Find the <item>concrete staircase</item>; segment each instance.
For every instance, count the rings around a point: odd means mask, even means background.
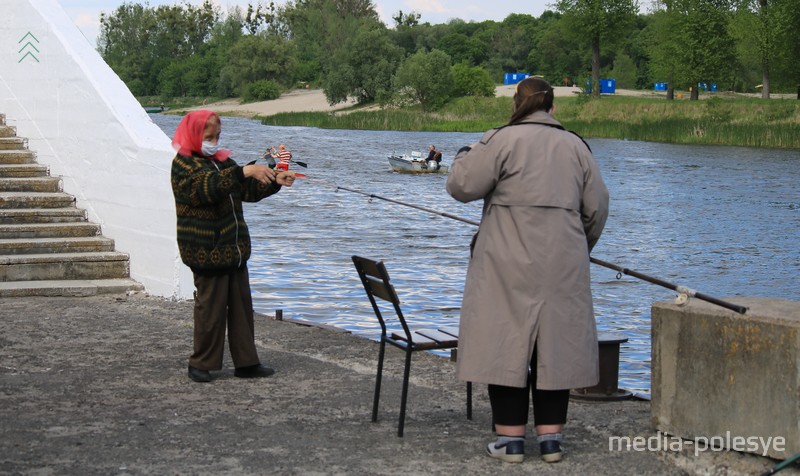
[[[119,293],[144,290],[142,285],[130,279],[128,255],[114,251],[114,240],[103,237],[99,225],[88,222],[85,210],[76,208],[74,197],[63,192],[60,178],[50,177],[47,167],[35,163],[35,154],[27,148],[27,139],[17,137],[15,129],[6,125],[4,115],[0,114],[0,297],[23,296],[82,296],[106,293]]]

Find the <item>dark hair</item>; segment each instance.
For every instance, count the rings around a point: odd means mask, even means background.
[[[553,106],[554,93],[550,84],[546,81],[542,79],[529,77],[525,79],[517,84],[515,94],[513,99],[514,105],[509,124],[514,124],[519,122],[525,117],[537,111],[550,111]]]

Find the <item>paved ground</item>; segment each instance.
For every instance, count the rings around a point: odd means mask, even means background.
[[[483,455],[485,444],[492,438],[489,408],[484,386],[476,386],[474,421],[465,420],[464,386],[454,380],[452,362],[433,355],[414,355],[405,438],[395,437],[399,403],[401,354],[390,348],[379,422],[370,422],[377,344],[354,335],[258,316],[256,331],[261,359],[278,370],[270,379],[248,380],[233,378],[230,360],[211,384],[196,384],[186,377],[186,362],[191,346],[191,304],[138,295],[112,296],[80,298],[0,298],[0,474],[71,475],[116,474],[345,475],[431,474],[758,474],[776,464],[772,460],[729,452],[701,453],[666,451],[609,451],[610,436],[652,437],[648,402],[572,403],[566,437],[567,456],[560,464],[544,464],[534,452],[520,465],[504,464]],[[794,468],[780,474],[800,474]]]

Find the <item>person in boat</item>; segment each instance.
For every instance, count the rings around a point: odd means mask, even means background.
[[[175,200],[177,219],[177,240],[182,261],[192,270],[195,284],[193,350],[188,363],[188,377],[196,382],[211,382],[210,371],[222,369],[227,326],[228,345],[234,367],[234,376],[242,378],[268,377],[275,371],[261,364],[254,340],[254,316],[247,264],[251,251],[250,238],[242,207],[242,202],[257,202],[280,191],[282,186],[292,186],[296,175],[291,171],[277,171],[260,164],[238,165],[231,157],[231,151],[218,148],[222,128],[220,116],[213,111],[201,110],[187,114],[177,128],[172,143],[176,151],[171,168],[171,184]]]
[[[486,132],[479,142],[459,150],[451,166],[446,184],[447,192],[460,202],[483,200],[483,214],[478,233],[474,236],[461,308],[457,376],[460,380],[487,384],[497,438],[486,446],[489,456],[508,462],[523,462],[530,398],[532,394],[535,430],[541,457],[548,462],[560,461],[562,433],[567,417],[570,389],[595,386],[599,380],[597,335],[590,285],[590,252],[601,236],[608,214],[609,195],[590,149],[580,137],[564,129],[553,117],[554,91],[548,82],[538,78],[528,78],[519,83],[513,99],[513,112],[507,125]]]
[[[267,163],[269,167],[274,169],[276,166],[276,161],[277,153],[274,148],[275,147],[271,146],[265,150],[264,154],[260,158],[264,159]]]
[[[424,163],[427,167],[431,167],[435,170],[439,169],[442,158],[442,154],[432,143],[429,147],[429,153]]]
[[[430,161],[434,161],[438,164],[437,165],[441,162],[442,158],[442,154],[440,150],[438,150],[435,146],[431,144],[429,147],[429,153],[427,159],[426,157],[426,162]]]
[[[288,170],[292,157],[292,153],[288,150],[284,144],[279,145],[278,157],[279,161],[276,167],[279,170]]]

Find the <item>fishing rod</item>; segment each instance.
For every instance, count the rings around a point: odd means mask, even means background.
[[[727,302],[684,286],[676,285],[660,279],[592,257],[590,257],[590,262],[619,272],[616,279],[620,279],[622,274],[629,275],[647,282],[661,286],[679,293],[675,303],[685,304],[690,296],[734,311],[740,314],[746,314],[747,307]],[[425,207],[353,189],[316,179],[306,179],[310,181],[332,187],[361,195],[416,209],[473,225],[479,227],[480,223],[459,216]]]
[[[800,453],[798,453],[793,456],[789,458],[778,464],[769,470],[762,473],[760,476],[768,476],[774,474],[791,465],[796,461],[800,460]]]
[[[427,212],[477,226],[481,223],[461,217],[422,206],[411,204],[388,198],[344,187],[332,183],[338,191],[339,189],[367,196],[371,198],[375,198],[397,204],[406,206]],[[316,181],[321,183],[321,181]]]
[[[684,304],[689,297],[694,297],[743,314],[747,311],[746,307],[727,302],[687,287],[673,284],[666,281],[643,274],[602,260],[590,257],[590,261],[594,263],[610,269],[615,270],[619,273],[632,276],[640,279],[678,292],[680,296],[675,300],[679,304]]]

